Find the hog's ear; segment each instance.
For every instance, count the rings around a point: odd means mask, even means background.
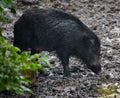
[[[93,46],[95,43],[94,39],[90,39],[90,42]]]

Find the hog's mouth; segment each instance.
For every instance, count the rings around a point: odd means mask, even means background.
[[[101,65],[100,64],[98,65],[91,65],[87,67],[92,70],[94,73],[99,74],[101,71]]]

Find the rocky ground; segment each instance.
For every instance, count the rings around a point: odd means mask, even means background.
[[[76,58],[71,57],[70,60],[71,77],[65,78],[63,78],[63,69],[60,63],[60,62],[56,56],[55,53],[49,53],[50,55],[50,60],[52,60],[54,66],[51,68],[46,68],[45,73],[48,73],[44,75],[40,75],[37,86],[32,88],[34,93],[32,96],[26,95],[25,97],[14,95],[5,94],[1,94],[0,98],[120,98],[120,0],[18,0],[18,11],[16,16],[8,13],[12,20],[10,24],[3,24],[4,30],[3,34],[12,44],[13,38],[13,25],[16,20],[20,17],[23,11],[33,6],[36,7],[58,8],[63,10],[76,16],[92,30],[93,30],[100,39],[101,41],[101,58],[102,72],[100,75],[96,75],[87,68],[83,62]],[[118,94],[114,92],[111,96],[113,97],[101,97],[102,95],[98,89],[98,86],[107,85],[112,83],[116,88],[115,89]]]

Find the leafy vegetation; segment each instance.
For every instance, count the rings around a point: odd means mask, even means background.
[[[48,55],[45,55],[47,54],[41,56],[40,54],[30,55],[30,52],[21,52],[20,49],[11,45],[7,42],[2,35],[2,30],[3,30],[1,26],[0,27],[0,92],[5,91],[10,91],[8,92],[24,95],[25,91],[32,92],[28,87],[29,84],[32,83],[31,80],[28,79],[27,75],[24,75],[23,72],[27,70],[35,71],[38,70],[42,70],[44,69],[44,65],[50,65],[48,59]],[[9,17],[6,16],[5,10],[6,8],[10,10],[12,13],[16,13],[16,5],[15,0],[1,0],[0,3],[0,23],[9,22]]]
[[[16,12],[16,0],[0,0],[0,22],[9,22],[9,17],[7,17],[5,10],[6,9],[10,9],[11,12],[15,14]]]
[[[108,83],[102,83],[102,85],[97,88],[98,92],[99,95],[103,98],[116,98],[117,95],[120,95],[120,89],[117,83],[112,83],[106,82]]]

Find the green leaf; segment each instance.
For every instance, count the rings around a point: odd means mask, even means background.
[[[0,14],[0,22],[10,22],[10,19],[6,16],[4,14]]]

